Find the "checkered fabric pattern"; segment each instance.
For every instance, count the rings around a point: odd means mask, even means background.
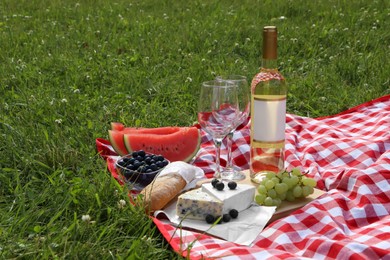
[[[317,180],[319,188],[327,192],[325,194],[289,215],[272,223],[263,230],[251,246],[242,246],[193,231],[176,228],[164,220],[152,219],[158,228],[176,252],[191,259],[355,259],[390,259],[390,94],[332,116],[315,119],[288,114],[286,120],[286,168],[299,167]],[[248,169],[249,153],[249,123],[235,133],[233,149],[235,164],[244,169]],[[204,169],[207,176],[211,177],[213,172],[215,153],[213,144],[209,136],[203,132],[201,149],[192,163]],[[101,142],[106,142],[102,139],[97,139],[98,149]],[[227,156],[224,151],[222,157]],[[222,165],[227,161],[222,160]]]

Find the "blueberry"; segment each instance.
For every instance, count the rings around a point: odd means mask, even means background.
[[[154,164],[152,164],[148,167],[153,171],[159,170],[158,169],[157,165],[153,163]]]
[[[161,155],[156,156],[156,159],[154,160],[159,161],[163,161],[164,159],[165,158]]]
[[[126,169],[131,170],[135,170],[135,168],[133,164],[127,164],[125,167]]]
[[[126,166],[126,162],[124,160],[120,160],[116,163],[120,166],[125,167]]]
[[[144,159],[145,162],[149,165],[150,165],[151,157],[150,156],[146,156]]]
[[[131,170],[125,170],[124,173],[125,178],[128,179],[135,173]]]
[[[211,224],[214,223],[215,219],[213,215],[209,214],[208,214],[205,219],[207,223]]]
[[[128,158],[127,163],[130,164],[134,164],[135,159],[133,158]]]
[[[144,157],[143,157],[139,155],[134,158],[139,161],[144,161]]]
[[[239,213],[238,212],[236,209],[231,209],[229,212],[229,214],[231,217],[235,219],[236,218],[237,218]]]
[[[133,165],[135,171],[137,169],[143,164],[137,160],[136,159]]]
[[[138,156],[145,157],[146,154],[145,151],[141,150],[139,151],[138,152]]]
[[[149,173],[153,172],[153,170],[149,168],[147,168],[147,171],[146,169],[145,173]]]
[[[228,183],[228,187],[232,190],[236,189],[237,185],[237,183],[233,181],[231,181]]]
[[[217,183],[220,181],[217,179],[213,179],[211,182],[212,186],[215,188]]]
[[[138,152],[134,151],[135,152],[131,152],[133,153],[131,154],[133,158],[137,157],[138,156]]]
[[[215,186],[217,190],[222,191],[223,190],[225,185],[224,184],[223,182],[218,182],[218,184],[217,182]]]
[[[231,216],[228,214],[223,214],[223,217],[222,218],[224,222],[229,222],[231,220]]]
[[[163,161],[163,167],[167,166],[168,164],[168,162],[165,158]]]
[[[163,161],[157,161],[156,164],[159,170],[160,169],[164,167]]]
[[[214,219],[217,220],[217,224],[222,224],[223,220],[222,216],[218,216]]]

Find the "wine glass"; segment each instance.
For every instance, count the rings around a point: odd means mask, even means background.
[[[245,174],[241,172],[235,167],[233,163],[232,152],[232,139],[237,127],[241,125],[248,117],[250,110],[250,89],[247,80],[245,76],[237,75],[229,75],[225,76],[217,76],[216,79],[217,81],[230,82],[237,85],[237,91],[239,106],[238,115],[237,119],[234,124],[233,128],[228,134],[226,138],[227,154],[227,164],[225,168],[221,173],[223,179],[232,180],[240,180],[245,179]]]
[[[201,127],[212,137],[216,150],[216,168],[214,176],[216,178],[220,178],[221,169],[220,162],[220,148],[223,140],[226,136],[235,126],[238,114],[238,105],[237,86],[233,82],[212,80],[213,81],[207,81],[202,83],[199,100],[198,109],[198,121]]]

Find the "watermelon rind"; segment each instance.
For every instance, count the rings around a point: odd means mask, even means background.
[[[180,131],[165,135],[143,134],[124,134],[124,142],[128,153],[139,150],[144,150],[145,152],[162,155],[171,162],[178,161],[190,162],[200,148],[201,138],[200,130],[195,127],[180,127]]]
[[[127,149],[124,143],[124,133],[120,131],[108,130],[108,135],[111,145],[117,154],[122,156],[126,154],[127,154]]]

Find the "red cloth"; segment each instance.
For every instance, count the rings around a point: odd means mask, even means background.
[[[316,119],[288,114],[286,120],[286,168],[299,167],[317,180],[319,188],[328,192],[285,218],[277,220],[263,230],[251,246],[242,246],[193,231],[181,230],[167,223],[154,218],[154,222],[175,251],[192,259],[214,258],[245,259],[390,259],[390,94],[335,115]],[[248,169],[249,151],[249,123],[235,134],[233,149],[235,163],[243,169]],[[202,132],[202,144],[193,164],[203,168],[206,174],[211,178],[215,151],[209,136]],[[112,172],[112,165],[115,154],[107,141],[103,139],[96,139],[97,149],[108,162],[108,169]],[[223,158],[226,153],[223,146]]]

